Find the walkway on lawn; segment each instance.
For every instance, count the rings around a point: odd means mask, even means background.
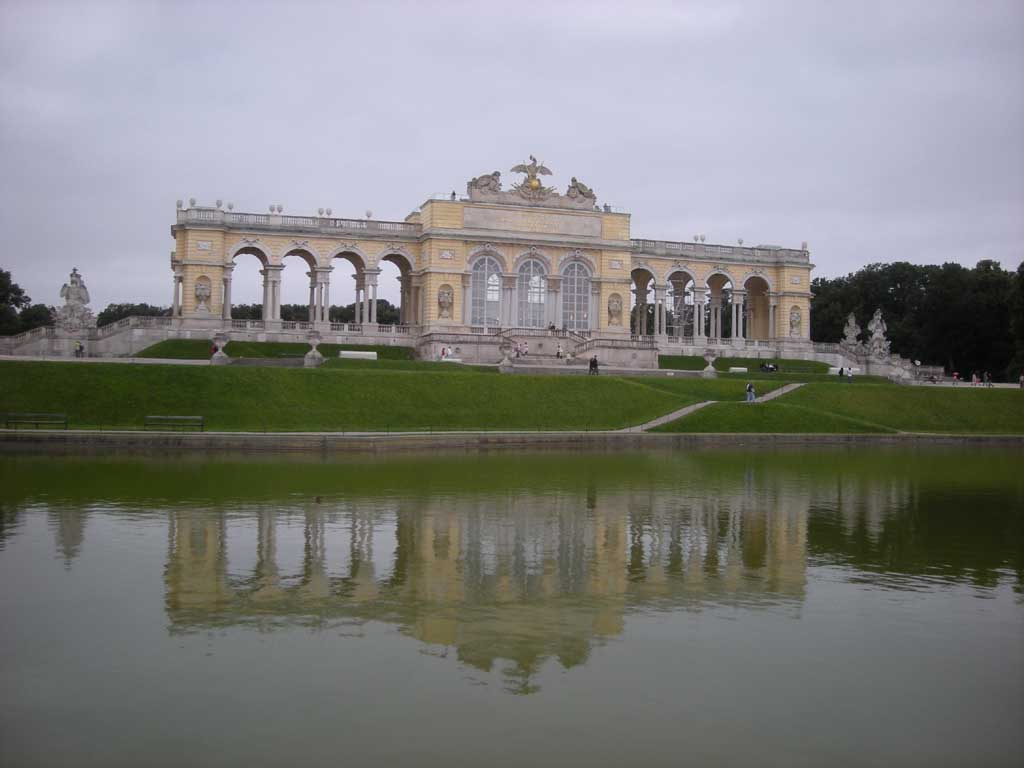
[[[708,400],[690,405],[640,425],[619,430],[623,432],[644,432],[684,417],[710,405],[720,402],[716,400]],[[759,403],[767,402],[802,387],[805,383],[789,383],[756,398],[754,402]]]

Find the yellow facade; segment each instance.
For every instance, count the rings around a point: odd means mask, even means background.
[[[726,296],[736,308],[734,318],[743,319],[733,338],[779,342],[808,342],[811,268],[807,249],[729,246],[693,242],[633,239],[629,214],[588,204],[586,199],[553,193],[535,204],[498,189],[475,195],[473,180],[465,198],[428,200],[402,222],[337,219],[321,215],[239,214],[217,208],[180,208],[172,232],[176,241],[171,263],[176,275],[178,316],[231,318],[224,305],[236,256],[254,254],[264,266],[266,283],[274,284],[286,256],[297,255],[307,260],[314,286],[322,286],[322,301],[329,301],[329,285],[355,276],[361,302],[368,308],[377,296],[377,275],[384,260],[397,264],[402,276],[403,323],[422,333],[441,331],[460,333],[491,332],[503,328],[563,326],[588,336],[647,334],[662,337],[673,333],[708,338],[712,314]],[[521,271],[527,261],[541,264],[542,279],[532,289]],[[641,305],[654,305],[659,316],[652,327],[637,325]],[[265,320],[275,323],[273,284],[265,288]],[[672,316],[680,320],[681,307],[691,307],[692,325],[673,331]],[[481,259],[490,259],[488,269],[473,274]],[[374,322],[376,310],[363,312],[362,322]],[[310,312],[317,322],[326,322],[326,311]],[[720,318],[711,331],[724,327]]]

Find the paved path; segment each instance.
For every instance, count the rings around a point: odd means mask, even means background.
[[[719,401],[709,400],[687,406],[640,425],[619,430],[623,432],[639,432],[646,431],[686,416]],[[805,383],[790,383],[769,392],[754,400],[758,403],[767,402],[802,387]]]

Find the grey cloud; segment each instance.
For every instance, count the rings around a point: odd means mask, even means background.
[[[872,261],[963,262],[993,257],[1015,268],[1024,231],[1024,7],[1016,2],[774,3],[376,3],[5,3],[0,6],[0,222],[8,250],[1,262],[37,301],[56,302],[57,289],[72,265],[84,271],[97,306],[116,300],[170,301],[169,232],[176,197],[233,200],[237,209],[261,211],[275,201],[298,213],[329,205],[340,215],[401,219],[430,194],[459,190],[473,174],[509,167],[532,152],[548,161],[560,185],[576,174],[606,200],[632,211],[635,236],[685,240],[700,232],[720,242],[810,243],[818,274],[839,275]],[[240,266],[235,295],[242,301],[259,300],[254,263]],[[306,279],[297,263],[285,270],[285,301],[304,301]],[[340,285],[332,300],[351,300]]]

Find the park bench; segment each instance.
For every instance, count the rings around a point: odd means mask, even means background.
[[[200,431],[204,431],[205,422],[203,416],[171,416],[152,415],[144,417],[144,430],[153,427],[176,429],[198,428]]]
[[[59,425],[68,430],[68,419],[66,414],[46,413],[8,413],[4,415],[5,426],[9,428],[13,425],[17,425],[21,424],[26,425],[30,424],[34,425],[37,430],[41,426],[55,426]]]

